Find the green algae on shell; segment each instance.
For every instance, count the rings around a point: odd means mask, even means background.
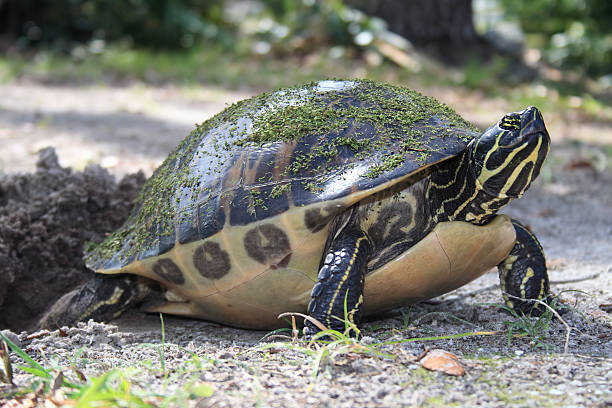
[[[370,164],[358,176],[365,180],[360,186],[379,182],[408,164],[416,168],[442,156],[455,154],[479,131],[451,109],[431,98],[405,88],[362,80],[341,81],[329,80],[269,92],[236,103],[195,128],[168,157],[145,184],[125,225],[88,254],[89,263],[95,266],[121,252],[122,258],[155,256],[161,239],[172,240],[178,225],[190,222],[199,207],[208,206],[214,211],[220,196],[232,197],[233,187],[228,187],[229,166],[243,167],[235,183],[249,192],[240,199],[248,201],[244,209],[255,219],[267,209],[267,203],[298,187],[314,196],[325,198],[325,183],[365,162]],[[243,180],[247,169],[246,161],[258,159],[258,154],[270,160],[271,164],[254,164],[258,168],[266,167],[266,171],[251,182]],[[282,146],[292,146],[291,157],[284,160],[283,168],[279,168],[277,156],[281,154]],[[298,184],[290,184],[293,179],[300,180]],[[450,145],[455,146],[449,151],[445,149]]]

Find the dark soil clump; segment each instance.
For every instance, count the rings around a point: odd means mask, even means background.
[[[92,276],[93,272],[86,267],[82,258],[84,245],[88,241],[98,242],[104,239],[105,235],[119,227],[128,216],[133,201],[146,179],[141,172],[125,176],[119,183],[103,168],[97,165],[90,165],[82,172],[60,167],[54,148],[47,148],[40,152],[36,171],[31,174],[13,174],[0,176],[0,328],[9,328],[15,331],[32,329],[45,310],[64,294]]]

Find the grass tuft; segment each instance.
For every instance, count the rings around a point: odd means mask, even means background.
[[[75,382],[65,377],[65,371],[58,367],[51,369],[45,367],[37,362],[0,332],[0,337],[15,354],[24,361],[26,365],[14,365],[16,369],[31,375],[30,381],[27,385],[16,384],[14,389],[0,396],[0,398],[14,398],[10,401],[16,404],[50,406],[98,407],[123,406],[134,407],[185,406],[188,400],[202,400],[213,395],[214,389],[208,384],[199,380],[203,367],[198,356],[191,352],[193,359],[187,362],[186,366],[191,365],[191,368],[180,373],[186,377],[179,388],[171,393],[161,393],[153,390],[151,385],[140,380],[142,376],[142,367],[113,368],[97,375],[87,377],[77,368],[74,362],[78,361],[82,348],[70,362],[70,366],[81,382]],[[165,367],[165,335],[162,334],[162,347],[158,349],[161,359],[164,379],[168,381],[168,371]],[[3,356],[8,355],[8,350]]]

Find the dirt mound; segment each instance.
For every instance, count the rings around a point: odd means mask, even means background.
[[[54,148],[46,148],[40,152],[36,172],[29,174],[13,174],[0,177],[0,327],[18,330],[30,329],[47,307],[65,293],[92,276],[82,260],[83,247],[86,241],[100,242],[107,233],[119,227],[127,217],[134,199],[146,179],[141,172],[126,176],[118,183],[106,170],[97,165],[90,165],[82,172],[60,167]]]

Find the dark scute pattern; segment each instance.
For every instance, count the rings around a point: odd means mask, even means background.
[[[198,206],[197,225],[198,234],[200,239],[204,239],[213,235],[222,229],[225,223],[225,215],[223,208],[219,207],[218,200],[217,199],[202,203]]]
[[[234,195],[231,203],[230,216],[230,225],[234,226],[237,225],[246,225],[258,220],[265,211],[262,205],[257,205],[257,198],[260,196],[255,189],[247,189],[240,187],[234,191]]]
[[[244,245],[248,255],[259,263],[276,267],[284,267],[289,263],[290,259],[291,249],[288,237],[284,231],[277,227],[271,224],[263,224],[252,229],[245,234],[244,241]]]
[[[179,225],[178,234],[178,240],[180,244],[182,244],[194,241],[200,238],[197,227],[197,220],[193,220],[190,222],[184,222]]]
[[[97,268],[109,270],[114,269],[118,269],[137,260],[140,254],[134,253],[125,258],[122,257],[123,251],[127,252],[126,249],[127,245],[124,244],[123,248],[117,252],[109,259],[101,265],[91,265],[92,269],[99,269]]]
[[[197,206],[196,209],[183,210],[178,213],[177,218],[177,222],[178,226],[176,231],[178,242],[181,244],[194,241],[199,239],[197,224]]]
[[[174,247],[176,240],[176,233],[175,229],[171,229],[173,230],[167,233],[159,235],[159,255],[163,254],[167,252]]]
[[[265,202],[262,207],[257,209],[258,213],[258,218],[265,218],[280,214],[288,210],[289,208],[289,203],[288,198],[286,193],[281,193],[279,194],[274,191],[274,188],[278,185],[271,185],[263,187],[259,189],[261,197],[266,197]]]
[[[193,257],[193,262],[199,273],[204,277],[210,279],[219,279],[226,275],[230,270],[231,267],[230,260],[228,253],[221,249],[218,243],[212,242],[205,242],[195,250]]]
[[[179,267],[170,259],[159,259],[153,267],[153,272],[165,280],[171,283],[176,284],[184,284],[185,282],[183,274]]]
[[[293,203],[297,206],[301,206],[311,204],[316,202],[321,201],[318,192],[310,190],[305,188],[304,181],[299,179],[296,179],[291,182],[291,196]]]
[[[274,181],[274,175],[277,157],[276,156],[277,151],[272,148],[261,147],[260,149],[251,153],[247,162],[248,164],[249,172],[255,171],[255,182],[265,184]]]
[[[322,211],[321,208],[314,208],[306,210],[304,218],[305,225],[310,231],[314,233],[319,231],[329,224],[329,223],[333,218],[335,216],[334,207],[328,207]]]
[[[287,182],[279,183],[274,179],[275,163],[278,146],[274,145],[266,148],[262,148],[251,153],[246,164],[246,176],[255,175],[253,184],[246,183],[237,187],[233,192],[230,215],[230,225],[246,225],[255,221],[271,217],[287,211],[289,207],[289,202],[285,192],[279,192],[278,188],[283,189]]]
[[[174,246],[175,236],[175,232],[174,228],[169,228],[163,232],[161,225],[155,224],[149,228],[142,250],[137,254],[137,259],[141,260],[160,255],[160,254],[169,250]]]

